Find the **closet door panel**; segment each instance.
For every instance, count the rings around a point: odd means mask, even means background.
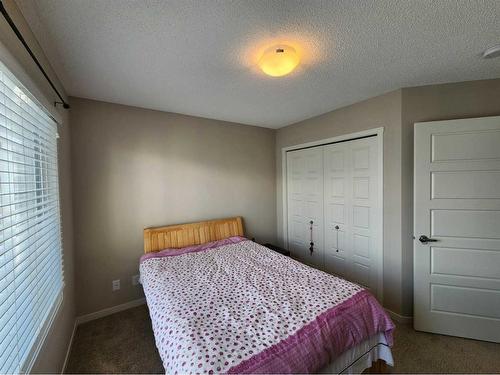
[[[375,238],[374,237],[378,224],[376,220],[377,208],[377,143],[376,138],[362,139],[323,146],[324,151],[325,231],[325,269],[330,272],[362,285],[376,293],[377,277]]]
[[[301,254],[305,235],[305,229],[303,223],[303,208],[304,204],[303,195],[303,187],[305,172],[305,160],[303,156],[300,152],[295,152],[287,154],[287,179],[288,201],[288,238],[290,250],[293,254],[299,258],[302,258],[303,254]]]
[[[324,264],[323,251],[324,234],[323,229],[323,157],[321,149],[315,148],[288,152],[287,157],[288,201],[288,215],[289,247],[292,255],[309,264],[322,269]],[[309,250],[311,239],[311,233],[314,245],[312,255]],[[313,222],[311,231],[311,221]]]
[[[324,180],[325,244],[325,269],[330,272],[345,278],[349,278],[350,274],[350,255],[348,251],[349,246],[347,242],[349,238],[348,226],[349,214],[350,188],[349,184],[350,178],[348,148],[342,143],[323,146],[324,170]]]
[[[352,219],[351,236],[350,240],[351,246],[352,261],[351,266],[352,280],[371,290],[376,294],[377,279],[376,252],[377,215],[377,159],[377,143],[376,138],[368,138],[349,142],[351,151],[351,184],[352,197],[350,210]]]

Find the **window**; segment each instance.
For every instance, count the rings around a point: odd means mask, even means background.
[[[57,152],[57,124],[42,108],[6,68],[0,64],[0,279],[0,373],[26,372],[34,358],[55,313],[62,300],[63,276],[62,267]]]

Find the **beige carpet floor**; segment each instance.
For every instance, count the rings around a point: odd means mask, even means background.
[[[164,373],[163,368],[156,349],[147,307],[144,305],[80,325],[76,332],[66,370],[67,373]],[[396,366],[390,370],[393,373],[500,373],[500,344],[491,343],[414,331],[410,326],[398,325],[395,334],[395,344],[393,351]]]

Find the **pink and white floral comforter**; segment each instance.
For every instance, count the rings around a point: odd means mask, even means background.
[[[321,369],[343,352],[379,332],[384,332],[388,343],[392,346],[392,332],[394,325],[374,297],[360,286],[309,267],[241,237],[235,237],[205,245],[144,255],[141,259],[140,274],[150,312],[157,347],[167,373],[310,373]]]

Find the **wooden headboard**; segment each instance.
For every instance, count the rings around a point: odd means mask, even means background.
[[[178,248],[201,244],[226,238],[233,236],[244,236],[242,217],[229,218],[182,224],[144,229],[144,253],[156,252],[168,248]]]

